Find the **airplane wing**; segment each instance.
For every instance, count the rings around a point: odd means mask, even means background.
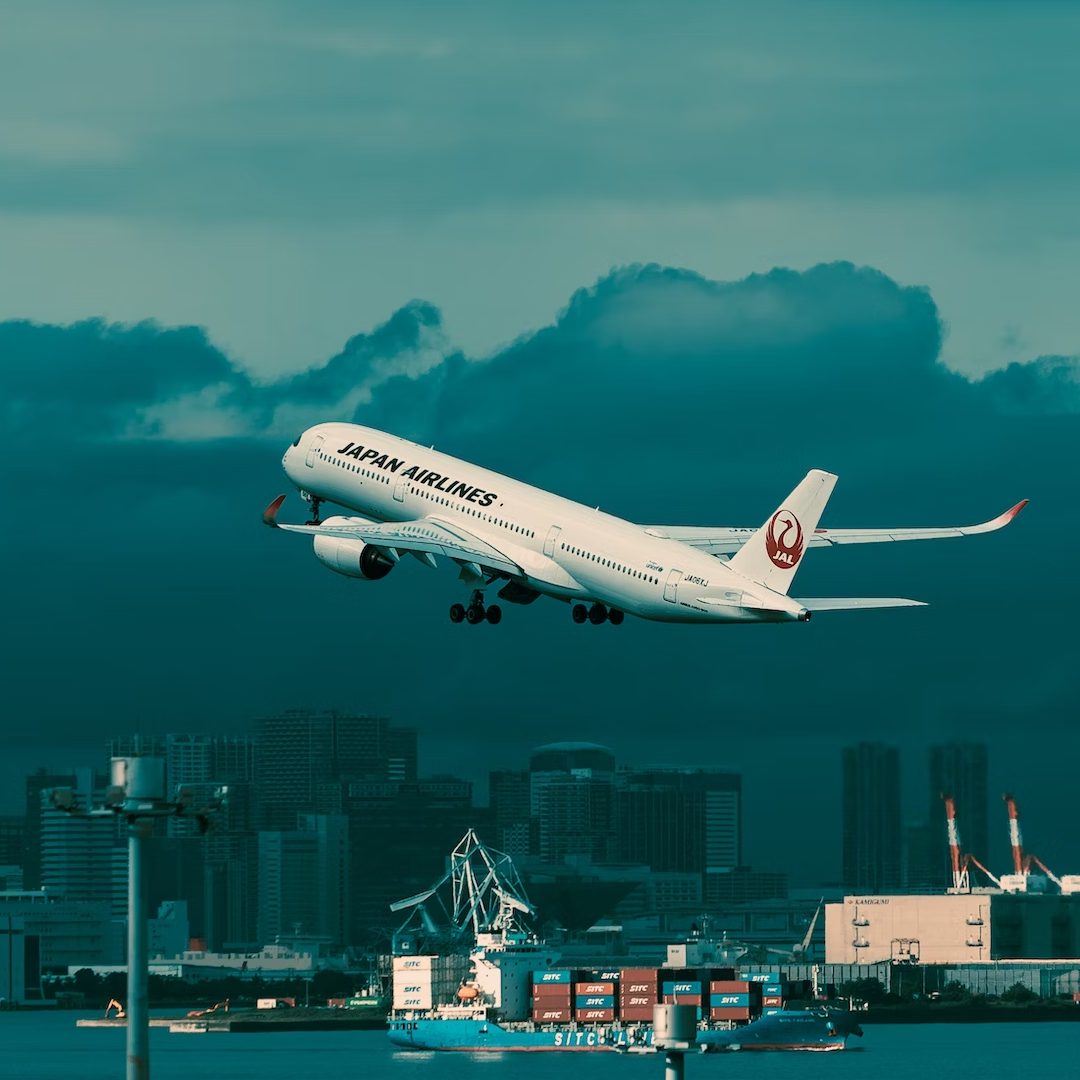
[[[995,531],[1009,524],[1027,504],[1026,498],[994,519],[976,525],[933,528],[920,527],[912,528],[839,529],[818,528],[806,544],[807,547],[830,547],[836,545],[960,537]],[[740,549],[758,529],[734,527],[646,526],[645,531],[651,535],[669,538],[714,555],[732,554]]]
[[[486,538],[462,528],[456,521],[452,522],[434,516],[405,522],[371,523],[358,519],[347,524],[282,524],[277,521],[277,515],[285,496],[279,496],[264,510],[263,521],[270,527],[303,534],[357,540],[381,549],[396,561],[399,554],[405,552],[423,555],[441,555],[463,564],[473,564],[480,570],[485,569],[504,574],[523,575],[522,568],[509,556],[492,545]]]

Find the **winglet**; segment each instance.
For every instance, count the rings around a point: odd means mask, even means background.
[[[996,527],[1002,527],[1010,523],[1028,504],[1029,500],[1023,499],[990,523]]]
[[[273,528],[277,528],[277,516],[283,503],[287,496],[283,494],[277,497],[267,506],[262,515],[262,520],[265,525]]]

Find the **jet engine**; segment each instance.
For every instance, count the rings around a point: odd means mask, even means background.
[[[317,559],[330,569],[347,577],[370,581],[378,580],[386,576],[394,566],[394,561],[377,548],[361,541],[316,534],[314,538],[314,553]],[[369,524],[368,519],[339,516],[326,519],[322,523],[328,525]]]

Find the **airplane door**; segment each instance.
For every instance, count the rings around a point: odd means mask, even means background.
[[[561,527],[557,526],[551,526],[544,543],[543,552],[545,556],[552,557],[554,552],[557,539],[561,532]]]
[[[673,569],[669,573],[664,592],[664,599],[675,604],[677,596],[677,588],[682,576],[681,571]]]
[[[306,456],[306,465],[313,468],[316,457],[324,442],[324,436],[320,435],[313,439]]]
[[[394,500],[400,502],[404,502],[404,498],[409,488],[409,484],[407,480],[403,479],[399,479],[396,484],[394,491]]]

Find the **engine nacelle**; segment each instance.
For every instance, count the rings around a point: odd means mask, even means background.
[[[321,535],[315,535],[314,540],[314,554],[319,561],[335,572],[354,579],[373,581],[385,577],[395,565],[393,560],[376,548],[360,541]],[[325,519],[323,525],[341,525],[354,523],[369,524],[368,519],[339,516]]]

